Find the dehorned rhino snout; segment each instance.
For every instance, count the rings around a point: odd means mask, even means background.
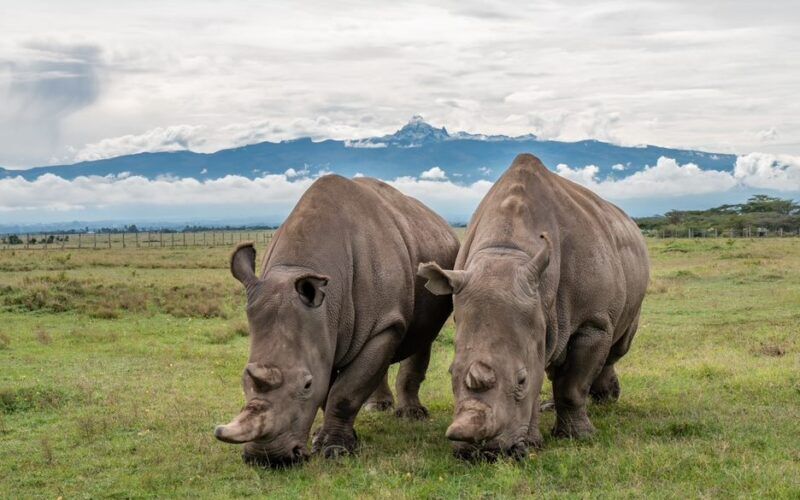
[[[222,441],[230,443],[243,443],[256,440],[272,433],[274,425],[272,413],[268,410],[268,406],[266,402],[258,400],[253,400],[247,404],[241,413],[232,420],[229,424],[217,426],[214,432],[216,438]]]
[[[494,370],[486,363],[482,361],[474,361],[470,366],[464,380],[465,385],[469,390],[477,392],[483,392],[493,388],[496,384],[496,376]]]
[[[476,400],[469,400],[459,405],[456,415],[453,421],[446,431],[446,437],[451,440],[477,443],[490,439],[494,437],[494,416],[490,407],[484,403]]]
[[[246,383],[248,378],[256,390],[264,392],[276,389],[283,384],[283,373],[279,368],[251,362],[246,365],[245,372]]]

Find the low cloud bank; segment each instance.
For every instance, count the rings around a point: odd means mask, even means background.
[[[670,198],[726,192],[737,187],[772,190],[793,193],[800,192],[800,157],[759,153],[754,153],[738,157],[733,172],[710,170],[704,170],[692,163],[681,165],[671,158],[661,157],[655,166],[651,166],[622,178],[598,178],[599,168],[593,164],[581,168],[574,168],[561,164],[556,167],[557,173],[592,190],[601,196],[613,200],[660,198]]]
[[[0,179],[0,218],[0,222],[16,222],[36,219],[39,213],[63,213],[64,219],[90,215],[99,216],[113,208],[128,207],[132,218],[143,207],[164,207],[166,213],[172,207],[233,207],[268,208],[287,213],[314,180],[325,172],[312,174],[307,170],[288,169],[284,174],[272,174],[252,179],[236,176],[201,181],[193,178],[164,178],[150,179],[129,175],[80,177],[69,181],[50,173],[31,181],[18,177]],[[800,194],[800,157],[755,153],[739,157],[732,172],[704,170],[691,163],[682,165],[672,159],[661,157],[655,165],[621,178],[615,178],[618,171],[606,178],[599,178],[599,168],[593,165],[576,168],[561,164],[556,167],[557,173],[584,186],[613,201],[684,198],[691,196],[709,197],[737,189],[757,189],[783,192],[790,196]],[[420,200],[447,217],[467,218],[493,184],[483,179],[470,184],[460,184],[448,179],[447,171],[439,167],[434,167],[415,176],[401,177],[386,181],[401,191]]]

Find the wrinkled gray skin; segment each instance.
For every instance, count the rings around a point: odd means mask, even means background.
[[[500,453],[522,456],[528,446],[541,447],[542,437],[539,428],[539,396],[545,372],[553,383],[554,402],[557,416],[553,435],[580,439],[595,432],[586,410],[588,395],[599,401],[617,400],[621,391],[613,365],[627,352],[637,328],[639,313],[649,278],[649,265],[645,242],[636,224],[619,209],[588,190],[549,171],[536,157],[525,153],[518,156],[482,201],[471,221],[453,271],[436,263],[420,265],[419,273],[429,279],[427,286],[434,294],[453,294],[456,326],[456,351],[451,373],[456,404],[454,420],[446,432],[459,456],[494,456]]]
[[[306,446],[310,428],[319,408],[324,408],[324,423],[314,438],[312,450],[328,457],[355,451],[357,439],[352,425],[359,410],[373,392],[375,407],[391,406],[392,396],[384,380],[389,363],[403,360],[397,378],[398,416],[421,418],[428,416],[417,395],[428,365],[431,344],[453,308],[449,297],[437,297],[424,290],[424,279],[415,276],[419,263],[433,260],[454,265],[459,242],[445,221],[414,199],[377,180],[365,178],[351,180],[329,174],[314,182],[276,233],[264,259],[260,278],[255,273],[255,249],[249,244],[239,246],[231,258],[231,272],[246,288],[250,337],[250,356],[242,378],[247,405],[231,423],[216,428],[215,437],[227,442],[243,443],[246,462],[274,465],[299,461],[307,457]]]

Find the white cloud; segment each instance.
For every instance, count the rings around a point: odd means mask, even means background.
[[[785,155],[776,155],[760,153],[752,153],[737,158],[734,171],[734,176],[739,182],[754,188],[793,192],[800,191],[800,157]]]
[[[291,206],[314,180],[307,177],[293,180],[284,175],[269,175],[253,179],[237,176],[227,176],[222,178],[202,181],[192,178],[160,178],[153,180],[138,176],[117,177],[113,176],[89,176],[66,180],[52,174],[45,174],[32,181],[17,177],[0,180],[0,211],[28,211],[33,210],[60,211],[123,206],[173,206],[218,205]]]
[[[292,168],[287,169],[284,174],[287,178],[291,178],[303,176],[308,176],[310,172],[309,167],[304,167],[299,170]]]
[[[97,160],[142,152],[153,152],[176,151],[191,149],[197,151],[202,151],[207,141],[203,132],[203,127],[184,125],[178,125],[164,128],[158,127],[139,135],[126,135],[118,137],[104,139],[96,143],[88,144],[76,152],[73,159],[76,162]]]
[[[795,0],[776,0],[762,4],[716,0],[688,5],[687,1],[643,2],[633,0],[513,3],[502,1],[479,7],[459,2],[310,2],[282,7],[273,2],[177,2],[174,9],[149,9],[136,2],[115,2],[115,9],[76,8],[74,3],[28,0],[0,21],[3,35],[0,51],[0,131],[0,165],[27,166],[69,156],[68,144],[82,151],[81,158],[104,156],[140,144],[130,138],[160,128],[201,127],[186,137],[154,141],[157,147],[178,147],[182,142],[204,148],[310,135],[351,140],[390,133],[416,112],[449,129],[514,136],[532,132],[546,139],[609,139],[625,143],[696,147],[714,151],[764,150],[797,154],[800,143],[800,100],[796,99],[800,68],[785,61],[800,48],[799,16]],[[780,141],[761,142],[755,131],[773,128],[780,131]],[[59,51],[32,42],[55,37],[61,42]],[[59,21],[57,34],[42,20],[44,14]],[[93,50],[67,44],[90,38]],[[41,113],[43,103],[59,104]],[[107,138],[129,138],[110,145]],[[21,115],[9,110],[39,110]]]
[[[800,192],[800,157],[755,153],[737,158],[734,172],[710,170],[704,170],[692,163],[680,165],[674,159],[663,157],[658,159],[657,164],[620,179],[607,178],[602,180],[598,176],[600,169],[594,165],[589,165],[582,168],[574,168],[561,164],[556,167],[556,172],[565,177],[594,191],[603,197],[614,200],[660,198],[669,198],[727,192],[736,187],[767,189],[789,192]]]
[[[775,127],[771,127],[760,131],[756,134],[757,139],[762,142],[769,142],[777,140],[779,136],[779,134]]]
[[[422,172],[419,178],[426,180],[447,180],[447,176],[445,171],[437,166],[435,166],[430,169]]]
[[[622,164],[615,164],[610,168],[615,171],[624,171],[626,167]]]
[[[293,175],[288,172],[282,175],[267,175],[254,179],[237,176],[227,176],[219,179],[205,180],[186,178],[162,177],[152,180],[137,176],[92,176],[66,180],[52,174],[46,174],[32,181],[19,177],[0,179],[0,212],[14,215],[14,220],[23,220],[29,216],[45,213],[62,213],[77,217],[93,211],[102,213],[121,207],[128,207],[132,210],[157,207],[248,207],[248,214],[254,209],[270,208],[275,213],[287,213],[316,178],[331,172],[320,172],[317,176]],[[493,184],[487,181],[480,181],[467,185],[457,184],[447,180],[434,180],[411,177],[401,177],[387,182],[404,193],[418,199],[443,214],[467,214],[475,207]]]
[[[251,214],[264,208],[271,209],[271,214],[287,213],[316,178],[332,173],[322,170],[313,176],[304,169],[289,169],[283,174],[266,175],[253,179],[237,176],[206,180],[165,176],[153,180],[131,175],[79,177],[70,181],[49,173],[31,181],[18,177],[0,179],[0,211],[5,219],[21,222],[41,218],[42,214],[55,214],[63,220],[92,214],[96,218],[108,213],[119,213],[121,208],[125,214],[154,213],[183,209],[194,217],[219,213],[222,208],[240,207],[237,212]],[[756,153],[739,157],[733,172],[704,170],[691,163],[681,165],[672,159],[661,157],[655,165],[620,179],[600,178],[600,169],[593,164],[578,169],[561,164],[556,167],[556,173],[587,187],[610,201],[668,199],[691,196],[708,196],[743,188],[750,190],[771,190],[800,195],[800,157]],[[489,180],[481,180],[471,183],[457,183],[447,179],[444,171],[431,169],[418,177],[406,176],[387,181],[402,192],[416,198],[447,217],[464,218],[470,214],[492,186]],[[191,207],[204,207],[204,211]]]
[[[493,182],[482,180],[467,185],[457,184],[451,181],[433,181],[408,176],[395,179],[387,182],[405,194],[416,198],[440,213],[456,213],[467,214],[473,210],[491,187]]]

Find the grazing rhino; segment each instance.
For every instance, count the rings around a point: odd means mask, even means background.
[[[556,418],[553,435],[578,438],[593,434],[594,428],[586,413],[587,395],[599,401],[616,400],[621,392],[613,365],[627,352],[638,325],[639,313],[649,279],[649,264],[645,242],[636,224],[619,209],[586,189],[549,171],[536,156],[521,154],[486,195],[473,216],[453,270],[445,270],[436,263],[421,264],[419,274],[429,280],[425,286],[437,295],[453,294],[456,326],[455,357],[451,369],[453,390],[456,402],[454,419],[446,432],[458,456],[496,456],[499,452],[519,456],[530,446],[541,447],[542,437],[539,428],[539,397],[545,371],[552,381]]]
[[[318,409],[324,408],[324,423],[313,439],[312,452],[321,452],[327,457],[354,451],[358,441],[352,425],[360,408],[374,391],[380,407],[387,404],[386,372],[390,363],[403,360],[397,378],[398,416],[422,418],[428,415],[417,395],[429,363],[431,344],[453,309],[451,298],[434,296],[424,290],[424,280],[415,275],[419,263],[434,260],[453,265],[460,242],[444,220],[416,200],[373,178],[349,179],[329,174],[313,182],[274,237],[263,261],[261,278],[255,274],[255,250],[251,243],[238,246],[231,258],[231,272],[246,288],[251,353],[242,378],[247,404],[231,423],[215,428],[216,438],[229,443],[244,443],[244,461],[261,465],[285,464],[305,460],[309,431]]]

